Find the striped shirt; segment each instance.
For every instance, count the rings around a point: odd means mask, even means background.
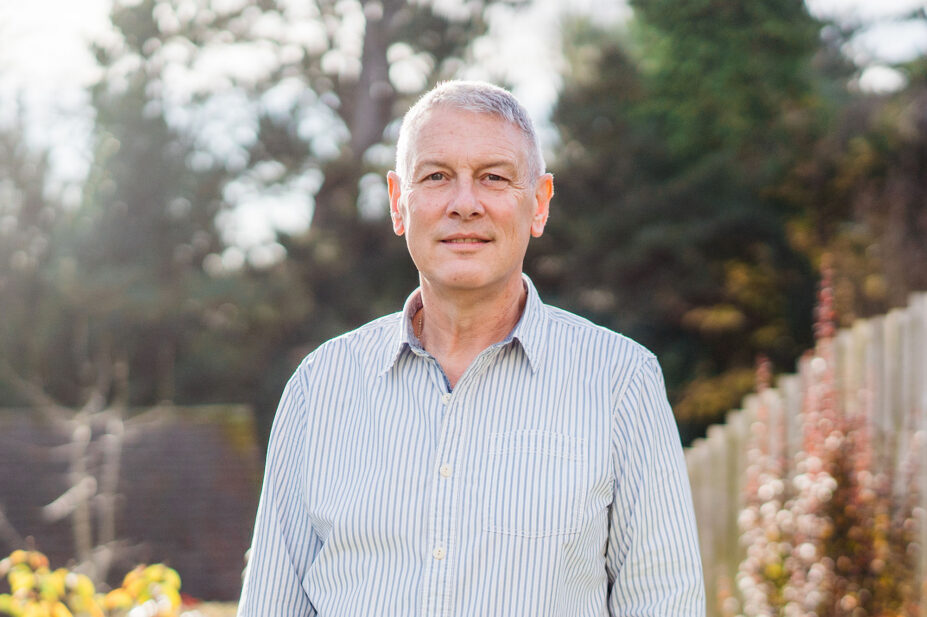
[[[419,345],[410,321],[422,302],[416,290],[401,311],[327,342],[305,358],[286,386],[271,432],[264,481],[239,611],[239,617],[476,616],[480,617],[645,615],[662,616],[704,616],[704,592],[690,492],[678,435],[655,356],[633,341],[567,312],[543,304],[526,276],[528,295],[522,318],[507,338],[480,353],[451,391],[440,365]]]

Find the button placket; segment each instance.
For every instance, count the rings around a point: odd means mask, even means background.
[[[459,441],[459,437],[458,404],[452,404],[452,393],[444,393],[441,398],[441,402],[444,409],[441,432],[435,455],[435,462],[439,463],[436,476],[433,481],[436,498],[434,515],[435,525],[435,546],[445,546],[449,539],[445,534],[454,527],[455,494],[453,485],[451,481],[452,469],[450,461],[452,445]]]
[[[460,441],[462,399],[460,389],[456,387],[453,392],[442,392],[437,401],[437,411],[440,415],[440,428],[432,461],[431,474],[432,496],[431,500],[429,537],[431,562],[427,570],[424,588],[426,603],[433,610],[440,598],[448,598],[452,593],[452,571],[455,561],[450,559],[455,548],[459,497],[453,471],[453,462],[457,445]]]

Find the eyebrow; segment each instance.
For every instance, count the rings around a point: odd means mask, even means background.
[[[518,171],[515,163],[507,159],[497,159],[481,164],[476,168],[476,172],[495,167],[510,169],[514,172]],[[445,162],[437,159],[430,159],[419,162],[412,170],[413,177],[417,177],[424,168],[434,167],[443,168],[449,167]]]
[[[424,168],[435,167],[446,167],[446,164],[438,160],[434,159],[428,159],[430,160],[425,160],[418,163],[412,168],[412,175],[417,176]]]

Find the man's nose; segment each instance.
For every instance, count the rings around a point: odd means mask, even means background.
[[[473,179],[464,177],[460,177],[455,184],[451,202],[448,207],[448,214],[451,216],[458,216],[463,219],[467,219],[482,214],[483,208],[477,194],[477,185]]]

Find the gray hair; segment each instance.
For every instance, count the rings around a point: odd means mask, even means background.
[[[416,134],[429,111],[440,106],[446,106],[454,109],[494,115],[517,127],[528,140],[528,157],[527,177],[533,185],[545,169],[545,163],[537,135],[532,122],[526,111],[514,96],[505,89],[485,82],[452,80],[439,83],[436,87],[425,94],[410,108],[403,118],[400,129],[396,151],[396,171],[403,183],[408,183],[411,160],[410,143]]]

